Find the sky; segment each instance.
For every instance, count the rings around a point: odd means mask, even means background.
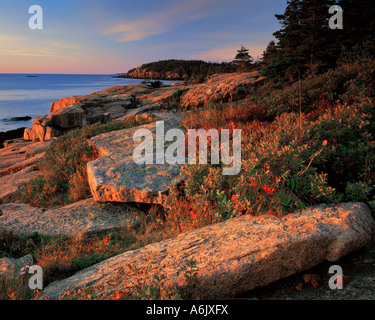
[[[0,73],[51,73],[74,74],[108,74],[123,73],[144,63],[168,59],[194,59],[215,62],[232,61],[241,45],[246,47],[253,58],[259,58],[270,41],[274,39],[272,34],[281,27],[274,15],[285,12],[286,0],[111,0],[0,0]],[[35,15],[28,10],[33,5],[39,5],[43,11],[43,29],[29,29],[29,20]]]

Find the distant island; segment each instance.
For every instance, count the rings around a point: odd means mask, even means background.
[[[233,64],[224,62],[220,63],[215,63],[198,60],[181,60],[171,59],[169,60],[164,60],[143,64],[136,68],[130,70],[126,73],[119,76],[119,77],[124,78],[148,79],[157,80],[190,80],[202,78],[213,74],[234,72]]]

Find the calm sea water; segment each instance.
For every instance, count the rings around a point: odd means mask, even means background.
[[[69,75],[47,74],[36,74],[32,77],[28,74],[0,74],[0,132],[16,129],[22,127],[31,127],[34,117],[40,115],[49,114],[52,102],[64,97],[76,95],[85,95],[100,90],[115,86],[140,83],[142,80],[136,79],[114,78],[113,75]],[[29,116],[33,119],[27,121],[10,121],[10,118]],[[172,81],[162,81],[166,84],[174,83]]]

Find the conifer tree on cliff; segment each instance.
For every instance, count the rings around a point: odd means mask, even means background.
[[[237,53],[233,62],[234,65],[236,69],[236,71],[241,72],[245,72],[250,70],[250,67],[253,61],[253,59],[249,53],[249,49],[248,49],[241,45],[241,46],[240,50],[237,50]]]
[[[282,26],[280,30],[274,33],[275,38],[278,40],[277,46],[279,59],[276,60],[270,70],[274,68],[278,70],[281,74],[280,75],[284,76],[286,72],[298,72],[302,65],[305,58],[301,55],[300,48],[297,47],[303,42],[303,35],[300,28],[301,14],[299,0],[290,0],[286,8],[284,14],[276,14],[275,16]]]
[[[275,15],[283,27],[278,31],[273,34],[278,41],[277,46],[277,59],[273,59],[272,65],[267,65],[267,67],[263,72],[270,76],[276,72],[281,76],[287,76],[292,79],[296,79],[300,73],[312,72],[316,72],[328,67],[331,64],[332,56],[337,56],[337,52],[330,50],[330,30],[328,26],[328,10],[334,1],[328,0],[289,0],[284,13]]]
[[[337,35],[339,35],[342,30],[331,30],[329,27],[329,20],[330,16],[328,13],[330,7],[337,2],[334,0],[304,0],[300,2],[301,20],[301,31],[303,35],[303,41],[300,46],[300,53],[305,56],[304,69],[313,73],[326,70],[334,65],[340,51],[340,46],[337,42]]]
[[[268,47],[264,53],[267,57],[263,56],[263,63],[262,74],[271,77],[286,77],[294,81],[301,74],[321,72],[335,66],[340,57],[343,47],[347,50],[361,44],[366,40],[366,45],[361,45],[369,52],[375,54],[375,7],[372,0],[288,0],[284,14],[275,14],[282,27],[274,35],[277,40],[276,49]],[[344,30],[331,30],[328,23],[330,16],[328,9],[333,5],[340,5],[344,12]]]
[[[361,51],[366,51],[366,53],[375,56],[375,8],[373,0],[342,0],[337,3],[342,7],[344,14],[343,13],[344,21],[344,26],[339,39],[340,44],[347,50],[356,46],[362,46]]]
[[[264,74],[271,78],[275,78],[283,72],[283,67],[281,63],[281,60],[280,51],[275,41],[271,41],[263,53],[260,63],[261,65],[263,75]]]

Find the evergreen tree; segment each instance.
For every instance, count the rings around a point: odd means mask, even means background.
[[[341,46],[345,48],[347,51],[354,47],[362,46],[362,49],[366,50],[368,54],[375,56],[375,8],[373,0],[342,0],[337,3],[343,8],[343,15],[344,19],[343,28],[338,40]]]
[[[271,41],[268,45],[265,51],[263,52],[261,60],[261,73],[266,76],[271,78],[275,78],[283,72],[282,68],[280,50],[275,41]]]
[[[305,57],[304,60],[304,67],[311,72],[322,71],[332,66],[332,60],[337,59],[337,54],[338,52],[333,49],[338,47],[334,35],[341,31],[339,30],[330,30],[328,21],[329,17],[328,13],[329,7],[335,2],[324,0],[305,0],[300,2],[301,20],[301,32],[303,36],[303,40],[299,47],[300,47],[300,54]]]
[[[296,79],[302,74],[324,71],[333,66],[337,59],[341,50],[338,36],[341,30],[333,30],[329,29],[328,21],[330,17],[328,11],[331,5],[335,4],[335,0],[288,0],[284,14],[275,15],[283,27],[278,31],[273,34],[278,41],[277,44],[276,56],[271,60],[271,64],[266,64],[264,68],[263,73],[268,76],[277,73],[282,77],[286,76],[291,79]]]
[[[372,0],[288,0],[284,14],[275,15],[281,24],[281,29],[274,33],[277,43],[270,43],[263,55],[263,61],[262,74],[273,78],[279,76],[295,79],[301,75],[312,72],[321,72],[335,66],[344,48],[345,52],[352,52],[352,55],[375,55],[375,7]],[[340,5],[343,10],[344,23],[343,30],[329,28],[329,20],[331,16],[328,11],[332,5]]]
[[[271,40],[273,41],[270,41],[266,49],[263,53],[261,60],[261,61],[263,64],[267,64],[271,63],[274,58],[277,54],[277,47],[275,41]]]
[[[282,26],[280,30],[274,33],[275,38],[278,40],[279,58],[274,67],[283,76],[286,74],[292,75],[297,74],[301,70],[304,63],[305,56],[300,52],[301,48],[300,46],[303,41],[303,35],[301,32],[301,19],[300,0],[291,0],[286,3],[288,4],[283,15],[277,14],[275,15]]]
[[[240,50],[237,50],[237,53],[233,62],[237,70],[238,71],[242,72],[244,71],[248,71],[253,61],[253,59],[249,53],[249,49],[248,49],[241,45],[241,46]]]

